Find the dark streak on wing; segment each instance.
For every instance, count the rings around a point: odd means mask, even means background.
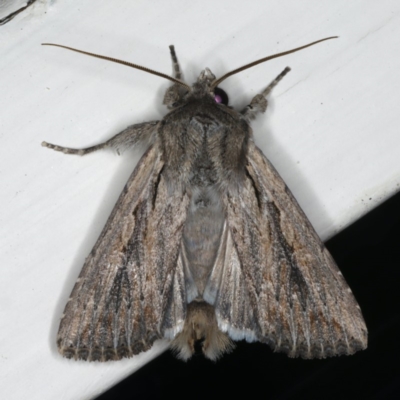
[[[270,217],[269,221],[271,225],[271,231],[275,235],[277,243],[276,245],[280,250],[280,254],[278,254],[278,258],[284,262],[287,262],[290,266],[287,279],[289,283],[287,287],[287,296],[289,300],[289,304],[292,309],[293,305],[293,299],[292,295],[296,288],[299,295],[299,299],[304,311],[306,310],[306,303],[309,296],[309,291],[306,281],[302,275],[297,264],[296,255],[294,249],[287,241],[281,229],[280,212],[276,205],[272,201],[267,204],[268,213]],[[276,301],[279,302],[280,298],[279,293],[280,293],[278,286],[276,294]],[[282,269],[280,268],[281,262],[277,262],[278,274],[282,273]]]

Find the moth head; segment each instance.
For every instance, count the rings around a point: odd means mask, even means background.
[[[220,88],[214,86],[214,82],[216,81],[216,77],[209,68],[207,68],[201,72],[197,80],[192,87],[192,96],[210,96],[216,103],[221,104],[228,105],[229,100],[227,95],[225,91]]]
[[[163,104],[167,105],[168,108],[173,109],[183,104],[192,98],[200,98],[209,97],[217,103],[221,104],[228,105],[228,96],[225,91],[217,87],[213,87],[213,83],[217,80],[215,76],[209,68],[207,68],[201,72],[196,82],[190,88],[190,90],[177,83],[168,88],[164,97]]]

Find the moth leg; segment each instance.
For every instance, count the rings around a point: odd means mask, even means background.
[[[168,88],[165,94],[163,102],[169,109],[173,109],[182,104],[183,99],[188,90],[181,88],[183,87],[175,82],[171,87]],[[173,64],[174,74],[175,79],[183,80],[183,76],[180,67],[175,51],[174,46],[170,44],[170,53]]]
[[[150,141],[152,136],[155,131],[159,121],[153,121],[149,122],[132,125],[108,140],[107,141],[91,147],[80,149],[69,148],[49,143],[43,141],[42,146],[67,154],[84,155],[91,153],[95,151],[110,147],[116,149],[118,154],[120,154],[120,150],[135,146],[138,142],[142,142]]]
[[[262,114],[266,111],[268,103],[266,98],[272,90],[280,81],[290,70],[290,68],[286,67],[268,86],[262,93],[257,95],[252,99],[251,103],[244,108],[241,112],[244,117],[249,121],[256,118],[256,115],[261,112]]]
[[[174,71],[174,75],[176,79],[182,79],[182,74],[178,60],[175,52],[174,45],[171,45],[169,46],[171,58],[173,63]]]

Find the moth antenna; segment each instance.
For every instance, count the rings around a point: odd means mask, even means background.
[[[101,59],[109,61],[131,67],[163,78],[167,79],[184,87],[189,91],[191,90],[191,87],[179,79],[170,76],[165,74],[136,64],[106,56],[96,54],[77,49],[70,47],[62,45],[50,43],[42,43],[42,45],[47,46],[53,46],[62,48]]]
[[[272,59],[284,56],[301,50],[327,40],[338,38],[338,36],[335,36],[322,39],[294,49],[279,53],[260,59],[245,65],[230,72],[229,72],[213,82],[210,88],[215,88],[223,81],[229,77],[242,71],[264,62],[268,61]]]

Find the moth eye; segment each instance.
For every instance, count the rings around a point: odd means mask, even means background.
[[[227,105],[229,101],[227,93],[223,90],[217,87],[214,90],[214,98],[217,103]]]

